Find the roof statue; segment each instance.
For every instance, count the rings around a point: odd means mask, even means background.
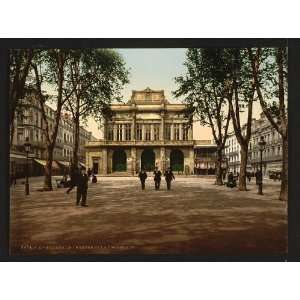
[[[132,92],[131,100],[129,101],[130,103],[145,104],[150,104],[148,103],[155,104],[168,103],[168,102],[165,97],[164,92],[164,90],[153,90],[148,87],[145,89],[140,91],[134,90]]]

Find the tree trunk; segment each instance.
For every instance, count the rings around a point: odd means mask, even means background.
[[[13,91],[10,96],[10,117],[9,115],[10,121],[10,146],[12,146],[14,132],[15,128],[14,124],[16,112],[17,100],[17,95],[15,91]]]
[[[10,148],[11,148],[13,144],[13,140],[14,136],[15,128],[14,122],[12,122],[10,128]]]
[[[242,146],[241,147],[241,162],[239,176],[239,191],[245,191],[247,190],[246,181],[247,163],[248,155],[248,145],[244,145]]]
[[[47,147],[47,156],[45,170],[44,185],[43,190],[46,191],[51,191],[53,190],[52,185],[52,171],[53,153],[54,145],[51,145]]]
[[[73,155],[73,161],[74,167],[78,167],[78,161],[79,161],[78,157],[79,139],[79,129],[80,124],[79,115],[76,115],[74,122],[75,124],[74,144]]]
[[[288,199],[288,138],[283,136],[282,139],[282,167],[281,184],[281,188],[280,195],[279,199],[283,201],[287,201]]]
[[[216,179],[215,184],[218,185],[223,185],[222,174],[222,150],[217,150],[217,154],[216,169]]]

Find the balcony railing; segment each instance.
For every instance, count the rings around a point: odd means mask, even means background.
[[[196,140],[195,143],[195,145],[213,145],[211,140]]]
[[[46,143],[41,141],[32,141],[31,143],[32,147],[37,148],[45,149],[46,147]]]
[[[282,159],[282,155],[271,155],[273,156],[263,157],[262,160],[264,162],[277,161],[281,161]],[[253,158],[248,160],[249,162],[254,163],[260,163],[260,157],[258,158]]]
[[[193,146],[194,144],[193,140],[171,140],[173,141],[166,140],[146,141],[112,141],[102,140],[100,141],[91,141],[86,144],[87,147],[106,146],[152,146],[150,145],[156,146],[160,145],[169,146],[177,146],[175,145],[182,146]]]
[[[195,159],[195,163],[208,162],[214,162],[216,161],[216,157],[196,157]]]

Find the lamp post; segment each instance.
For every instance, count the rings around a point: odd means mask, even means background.
[[[31,149],[31,145],[29,141],[29,139],[27,136],[26,141],[24,144],[24,146],[26,154],[26,176],[25,191],[25,195],[29,195],[29,183],[28,178],[29,174],[28,159],[28,155]]]
[[[259,195],[263,195],[262,189],[263,185],[263,170],[262,172],[263,166],[262,155],[264,150],[265,150],[266,143],[263,136],[261,136],[260,139],[259,144],[258,142],[260,154],[260,166],[259,183],[259,188],[258,193]]]

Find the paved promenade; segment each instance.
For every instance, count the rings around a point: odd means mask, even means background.
[[[138,178],[126,177],[101,177],[96,184],[89,184],[88,197],[89,207],[75,207],[76,188],[68,196],[65,189],[56,189],[52,192],[43,192],[37,191],[42,185],[42,178],[31,178],[31,192],[29,196],[24,197],[24,186],[20,183],[11,188],[11,253],[17,255],[30,254],[172,254],[225,255],[260,255],[282,254],[286,251],[287,235],[287,204],[278,200],[280,186],[279,182],[267,181],[264,187],[264,196],[257,195],[257,187],[251,182],[248,192],[240,192],[235,189],[215,186],[212,179],[189,177],[177,177],[171,191],[167,191],[164,179],[160,191],[154,191],[153,177],[146,180],[146,191],[141,191]]]

